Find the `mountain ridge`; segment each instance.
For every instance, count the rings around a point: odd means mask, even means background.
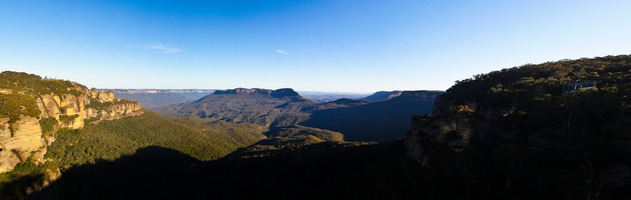
[[[226,90],[219,90],[214,93],[196,101],[172,106],[160,112],[164,115],[176,115],[168,113],[176,113],[181,116],[188,117],[198,117],[204,119],[221,120],[234,123],[247,122],[263,125],[271,128],[295,125],[301,125],[316,128],[326,129],[343,133],[351,141],[376,141],[383,142],[392,140],[403,136],[410,117],[416,114],[427,114],[431,112],[434,100],[438,95],[444,93],[440,91],[398,91],[397,96],[384,101],[372,102],[367,100],[341,99],[324,103],[318,103],[301,96],[292,89],[286,88],[275,90],[255,88],[251,89],[241,88]],[[383,113],[387,113],[387,117],[382,117]],[[390,123],[381,123],[385,120]],[[363,131],[354,131],[359,128]]]
[[[185,102],[197,100],[207,95],[211,94],[216,90],[210,89],[111,89],[117,97],[128,99],[139,102],[143,108],[150,110],[155,111],[160,108],[174,104],[179,104]]]
[[[259,95],[268,96],[276,98],[305,98],[300,96],[297,92],[290,88],[283,88],[274,90],[257,88],[250,88],[252,89],[244,88],[237,88],[233,89],[221,90],[217,90],[212,94],[217,95],[225,94],[248,95]]]

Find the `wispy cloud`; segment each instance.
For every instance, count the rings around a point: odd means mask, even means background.
[[[177,53],[182,52],[182,49],[174,47],[169,47],[164,45],[160,43],[156,43],[158,44],[148,45],[147,48],[150,49],[157,50],[161,52],[162,53],[169,54],[173,53]]]
[[[150,44],[142,46],[135,46],[131,48],[135,48],[140,49],[153,50],[158,51],[162,53],[167,54],[179,53],[183,51],[182,49],[175,47],[173,47],[167,46],[161,43],[153,43],[155,44]]]
[[[285,55],[289,55],[290,53],[281,49],[278,49],[274,51],[278,52],[277,53]]]

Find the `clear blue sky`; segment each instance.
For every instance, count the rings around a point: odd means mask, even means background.
[[[613,0],[592,1],[564,0],[429,1],[421,0],[303,0],[267,1],[261,0],[189,1],[158,1],[154,0],[134,1],[99,1],[77,0],[38,1],[4,0],[0,5],[0,69],[26,72],[56,78],[71,80],[96,88],[209,88],[222,89],[239,87],[278,88],[290,87],[302,91],[374,92],[380,90],[446,90],[457,80],[468,78],[475,74],[531,63],[631,53],[631,1]]]

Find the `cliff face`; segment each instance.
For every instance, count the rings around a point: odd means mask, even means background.
[[[58,125],[62,128],[78,129],[83,127],[85,119],[90,119],[97,123],[102,120],[112,120],[127,116],[134,116],[142,113],[140,103],[120,99],[115,97],[112,91],[106,91],[93,89],[88,91],[87,89],[82,91],[82,94],[77,96],[69,94],[58,95],[52,94],[43,95],[37,99],[38,106],[41,111],[40,118],[47,118],[51,117],[56,119],[59,123]]]
[[[39,116],[31,116],[21,115],[18,117],[8,117],[0,118],[0,172],[12,171],[16,164],[23,162],[30,158],[36,162],[43,162],[46,151],[46,147],[55,140],[54,133],[57,129],[62,128],[79,129],[83,127],[87,121],[93,123],[97,123],[103,120],[112,120],[121,118],[127,116],[133,116],[141,114],[143,112],[139,103],[121,99],[115,98],[113,92],[93,89],[90,90],[77,84],[71,83],[73,87],[63,88],[66,92],[62,93],[37,94],[27,89],[21,90],[17,90],[17,94],[22,94],[30,96],[36,99],[35,103],[40,112]],[[3,94],[11,95],[15,91],[8,89],[2,89]],[[19,105],[22,110],[24,106]]]
[[[0,127],[6,127],[0,131],[0,142],[1,147],[0,156],[0,172],[4,172],[13,170],[13,168],[17,163],[26,161],[31,155],[35,155],[37,161],[42,161],[45,151],[45,143],[42,137],[42,132],[37,118],[28,116],[24,116],[14,123],[9,123],[9,118],[0,119]]]

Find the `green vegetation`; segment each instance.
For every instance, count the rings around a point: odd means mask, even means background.
[[[497,118],[523,126],[554,131],[562,131],[557,134],[591,136],[602,139],[628,138],[627,134],[630,130],[621,130],[613,127],[622,127],[629,119],[631,95],[631,56],[622,55],[590,59],[566,60],[535,65],[527,65],[474,76],[475,78],[457,82],[445,95],[441,96],[441,102],[436,109],[443,112],[449,109],[450,105],[464,105],[472,103],[477,105],[476,111],[483,112],[492,110],[503,116]],[[598,82],[597,88],[587,90],[583,89],[574,94],[565,94],[561,91],[564,85],[578,80],[590,80]],[[606,130],[618,130],[613,133]]]
[[[62,80],[43,78],[39,76],[31,74],[20,72],[5,71],[0,74],[0,89],[10,89],[15,92],[18,91],[24,91],[28,94],[33,95],[40,95],[54,93],[58,95],[66,94],[79,95],[79,90],[75,89],[77,87],[82,88],[86,88],[86,87],[77,83]]]
[[[39,117],[41,112],[36,104],[36,100],[31,96],[13,93],[14,94],[0,94],[0,118],[5,117],[10,117],[10,123],[17,121],[21,115],[29,116],[34,117]]]
[[[57,130],[59,129],[58,121],[53,117],[48,117],[50,118],[44,118],[39,121],[42,131],[44,137],[42,138],[46,140],[47,144],[48,142],[48,137],[56,137]]]
[[[73,121],[80,116],[77,114],[74,115],[60,115],[59,117],[59,121],[63,123],[67,124]]]
[[[223,122],[206,122],[198,120],[167,120],[149,111],[142,115],[110,121],[103,121],[96,125],[86,125],[82,130],[75,130],[63,129],[59,130],[57,139],[49,149],[45,157],[50,157],[57,161],[63,169],[84,164],[94,163],[99,160],[115,160],[124,155],[133,154],[137,149],[149,146],[158,146],[176,150],[200,160],[213,160],[224,156],[238,148],[246,146],[259,140],[263,137],[261,133],[267,130],[258,126],[247,124],[236,125]]]
[[[50,174],[56,172],[57,168],[56,163],[52,162],[46,162],[42,164],[36,164],[29,158],[26,162],[20,163],[16,165],[13,171],[4,173],[0,173],[0,199],[23,199],[27,197],[27,191],[23,189],[30,187],[33,187],[41,184],[49,179]]]
[[[291,125],[293,126],[275,128],[265,134],[271,137],[294,137],[305,136],[309,135],[317,138],[324,141],[336,141],[340,142],[344,141],[343,137],[344,137],[341,133],[322,129],[315,128],[296,125]]]
[[[92,108],[98,110],[103,110],[108,108],[113,105],[127,104],[130,103],[136,103],[136,102],[125,99],[120,99],[119,101],[109,102],[105,102],[91,101],[89,105],[88,103],[86,106],[86,108]]]
[[[39,121],[43,133],[47,134],[51,134],[53,132],[57,129],[58,122],[54,117],[50,117],[48,118],[44,118]]]
[[[478,75],[471,79],[458,81],[441,97],[443,101],[451,104],[462,105],[472,102],[476,102],[482,107],[514,107],[519,108],[528,106],[533,102],[565,99],[561,95],[564,84],[580,80],[590,80],[599,81],[597,90],[593,91],[594,95],[628,102],[631,92],[631,56],[624,55],[620,56],[610,56],[591,59],[565,60],[557,62],[550,62],[537,65],[526,65]]]

